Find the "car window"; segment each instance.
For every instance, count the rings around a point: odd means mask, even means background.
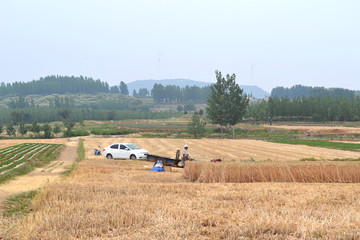
[[[125,150],[126,148],[126,146],[122,144],[120,145],[120,149],[121,149]]]
[[[113,146],[112,144],[110,148],[114,149],[118,149],[119,147],[119,145],[117,144],[113,144]]]
[[[127,144],[129,148],[133,150],[140,149],[142,148],[139,147],[134,144]]]

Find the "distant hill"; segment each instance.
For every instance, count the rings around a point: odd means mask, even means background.
[[[138,80],[133,82],[127,83],[128,89],[129,89],[129,93],[132,94],[134,89],[138,92],[140,88],[146,88],[149,92],[153,88],[154,84],[162,84],[163,86],[170,85],[174,85],[178,86],[182,88],[186,86],[194,86],[203,87],[208,86],[213,84],[215,83],[207,82],[196,81],[188,79],[165,79],[161,80]],[[241,85],[239,86],[243,89],[246,94],[251,95],[256,98],[264,98],[271,95],[267,92],[260,88],[256,86]]]

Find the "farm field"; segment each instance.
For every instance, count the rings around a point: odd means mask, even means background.
[[[61,145],[57,144],[35,143],[23,143],[21,144],[1,149],[0,150],[0,175],[2,175],[10,172],[34,161],[37,161],[37,159],[42,157],[46,157],[52,154],[59,149]]]
[[[220,158],[226,162],[259,161],[282,162],[293,161],[297,161],[304,158],[312,158],[328,160],[339,158],[360,158],[360,152],[355,152],[298,145],[282,144],[268,142],[257,140],[246,140],[239,139],[235,140],[229,139],[178,139],[156,138],[126,138],[113,137],[111,138],[86,138],[87,148],[86,150],[90,159],[97,159],[99,158],[91,155],[94,148],[100,145],[103,148],[117,142],[131,142],[147,150],[152,154],[175,158],[176,149],[182,149],[184,144],[188,144],[191,157],[208,163],[211,159]]]
[[[100,143],[109,144],[115,141],[133,142],[145,148],[160,140],[154,149],[147,148],[154,153],[162,154],[169,146],[175,148],[186,140],[154,139],[85,138],[86,157],[72,175],[62,181],[48,185],[36,199],[33,207],[34,211],[27,217],[0,222],[0,229],[4,230],[0,235],[4,239],[151,239],[354,239],[360,238],[360,200],[360,184],[328,183],[282,183],[274,182],[252,183],[208,183],[192,182],[183,176],[183,169],[162,173],[148,172],[151,163],[141,161],[119,160],[108,160],[102,157],[93,155],[93,148]],[[215,140],[202,139],[198,142],[193,139],[190,146],[200,146],[202,141],[211,147]],[[288,158],[274,163],[285,164]],[[140,140],[149,141],[147,146]],[[328,150],[318,149],[324,153]],[[303,146],[292,146],[296,149]],[[255,144],[256,140],[249,142]]]
[[[341,134],[352,134],[356,133],[360,134],[360,128],[355,127],[335,126],[310,126],[292,125],[294,126],[286,125],[272,125],[271,128],[278,129],[292,130],[296,130],[300,132],[309,132],[313,134],[328,134],[332,135]],[[269,124],[264,126],[269,127]]]
[[[40,143],[59,144],[63,144],[67,142],[67,140],[63,138],[59,138],[55,139],[12,139],[0,140],[0,149],[6,148],[7,147],[16,145],[24,143]]]
[[[59,178],[60,173],[66,170],[68,166],[72,164],[76,157],[77,138],[70,141],[63,139],[54,139],[42,140],[36,139],[28,141],[28,140],[1,140],[0,142],[2,146],[7,146],[6,148],[2,148],[0,153],[1,165],[0,173],[1,180],[5,180],[0,184],[0,211],[1,211],[4,200],[11,195],[40,188],[53,181]],[[4,154],[4,151],[13,151],[13,153],[8,153]],[[54,159],[54,155],[61,155],[56,159]],[[66,146],[60,148],[63,144]],[[50,164],[46,164],[51,160]],[[19,175],[27,174],[23,176],[19,176]],[[27,164],[29,160],[31,163]],[[21,148],[27,148],[22,150]]]

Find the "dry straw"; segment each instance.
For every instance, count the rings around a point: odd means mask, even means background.
[[[224,182],[222,183],[231,182],[235,183],[254,182],[302,182],[307,183],[311,182],[316,183],[360,183],[360,165],[355,163],[327,163],[281,164],[277,163],[267,164],[217,164],[195,163],[193,164],[188,164],[184,171],[184,176],[194,182],[204,182],[209,183]]]

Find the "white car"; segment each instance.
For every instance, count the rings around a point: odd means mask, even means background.
[[[140,159],[146,159],[149,152],[146,150],[142,149],[134,144],[130,143],[115,143],[103,149],[103,156],[109,159],[115,158],[120,159],[133,159],[131,160]]]

